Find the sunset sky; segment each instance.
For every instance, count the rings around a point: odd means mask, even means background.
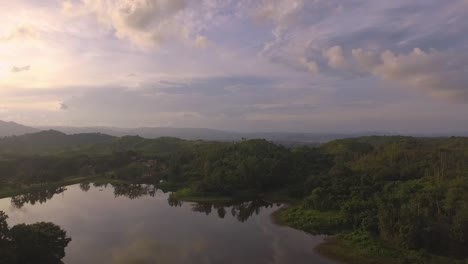
[[[101,126],[133,127],[142,126],[203,127],[241,131],[350,132],[365,131],[384,131],[404,133],[459,133],[468,131],[468,0],[278,0],[142,0],[0,0],[0,120],[13,121],[29,125]]]

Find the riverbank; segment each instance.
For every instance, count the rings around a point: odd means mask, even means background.
[[[261,199],[267,202],[274,203],[279,203],[291,205],[299,204],[300,200],[292,198],[288,195],[286,191],[282,190],[270,192],[263,193],[259,194],[257,190],[248,190],[236,192],[229,195],[216,194],[210,193],[202,193],[194,191],[192,188],[184,186],[179,186],[179,188],[173,188],[171,196],[175,199],[182,201],[189,202],[223,202],[244,200],[255,199]]]
[[[206,202],[226,202],[231,201],[236,199],[236,198],[232,196],[220,195],[213,194],[209,195],[196,192],[195,193],[192,189],[188,187],[184,187],[177,190],[171,193],[171,198],[181,201],[188,202],[197,202],[201,203]]]
[[[245,191],[233,194],[229,196],[213,194],[199,193],[188,187],[182,187],[171,194],[173,198],[181,201],[202,203],[206,202],[219,203],[237,200],[243,200],[259,198],[271,202],[283,203],[285,206],[274,212],[271,216],[274,223],[280,225],[286,226],[315,235],[322,234],[330,235],[324,241],[315,248],[318,253],[341,263],[352,264],[395,264],[410,263],[433,264],[466,264],[465,260],[456,260],[437,256],[420,251],[415,251],[397,248],[386,244],[384,242],[364,231],[353,231],[353,228],[346,223],[345,218],[340,211],[321,211],[305,209],[301,206],[301,200],[294,199],[289,196],[283,191],[278,191],[261,194],[255,192]]]
[[[292,206],[290,207],[283,207],[272,214],[272,219],[276,224],[285,226],[304,231],[311,234],[324,234],[331,235],[315,248],[317,252],[331,259],[348,264],[395,264],[410,263],[433,264],[467,264],[466,260],[459,260],[442,257],[430,254],[426,252],[409,250],[399,248],[386,244],[376,237],[365,231],[353,231],[343,222],[339,212],[323,212],[312,210],[304,209],[299,206]]]
[[[22,185],[24,186],[4,185],[0,190],[0,198],[5,198],[23,194],[25,193],[39,191],[46,189],[55,188],[73,184],[76,184],[92,178],[84,177],[76,177],[78,178],[73,178],[62,180],[64,181],[49,183],[33,184],[26,186]]]
[[[28,186],[8,185],[9,184],[3,185],[0,189],[0,199],[10,197],[27,193],[39,191],[48,189],[61,187],[85,182],[102,183],[126,183],[126,182],[108,177],[102,176],[94,176],[90,177],[77,177],[67,178],[61,181],[55,182],[36,184],[26,185]]]
[[[456,260],[434,255],[421,251],[414,251],[402,249],[398,249],[385,244],[381,241],[364,232],[352,232],[354,233],[343,234],[327,238],[325,241],[316,247],[317,252],[329,258],[343,263],[352,264],[393,264],[410,263],[433,264],[467,264],[466,260]]]
[[[260,198],[267,201],[287,204],[272,214],[272,219],[275,224],[286,226],[313,234],[326,234],[331,235],[315,248],[317,252],[329,258],[343,263],[354,264],[397,264],[401,263],[448,264],[466,264],[465,260],[455,260],[436,256],[421,252],[399,249],[385,244],[377,238],[373,237],[368,233],[363,231],[353,232],[343,219],[344,218],[339,211],[328,211],[324,212],[313,210],[305,209],[300,205],[300,201],[289,197],[285,191],[279,191],[261,194],[251,191],[243,191],[229,196],[212,194],[198,193],[187,187],[177,186],[164,186],[173,188],[172,198],[187,202],[207,203],[226,202]],[[117,183],[124,184],[129,182],[102,176],[98,177],[78,177],[65,179],[59,182],[15,188],[0,188],[0,199],[26,193],[86,182],[99,183]]]

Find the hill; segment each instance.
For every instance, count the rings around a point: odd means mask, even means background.
[[[4,137],[16,135],[16,136],[25,135],[23,134],[38,132],[39,130],[34,128],[18,124],[14,122],[9,122],[1,121],[0,119],[0,137]]]
[[[99,133],[87,133],[70,135],[54,130],[48,130],[46,131],[42,131],[35,133],[26,134],[19,136],[11,136],[0,139],[0,147],[3,153],[25,153],[34,154],[41,153],[45,151],[49,151],[52,149],[62,149],[65,147],[78,146],[82,147],[83,146],[90,145],[112,141],[115,137]]]
[[[142,137],[151,139],[163,137],[174,137],[187,140],[227,141],[239,141],[243,139],[264,139],[287,146],[301,145],[327,142],[336,139],[351,137],[355,136],[354,134],[324,133],[305,133],[283,132],[254,132],[250,133],[229,131],[205,128],[187,128],[165,127],[151,127],[129,128],[107,127],[38,127],[41,129],[51,129],[60,131],[68,134],[87,133],[93,133],[97,132],[119,137],[128,135],[135,136],[137,135]],[[375,134],[374,132],[367,135]]]

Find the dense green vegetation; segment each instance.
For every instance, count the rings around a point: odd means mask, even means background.
[[[437,263],[455,263],[458,259],[462,264],[467,257],[468,239],[468,194],[465,190],[468,186],[468,140],[464,138],[420,139],[405,137],[370,137],[366,138],[339,140],[323,145],[320,149],[334,157],[334,164],[326,174],[311,175],[306,181],[304,187],[304,200],[298,205],[284,210],[279,216],[283,223],[311,232],[350,233],[340,238],[343,245],[356,245],[356,241],[361,241],[364,233],[366,243],[357,247],[361,253],[370,258],[378,256],[385,257],[389,263],[427,263],[435,258],[428,253],[448,258],[437,259]],[[326,213],[332,213],[327,222],[322,216]],[[337,220],[337,216],[341,220],[339,225],[333,225]],[[387,247],[393,250],[382,250]],[[325,227],[319,223],[326,223]]]
[[[351,251],[363,258],[374,259],[380,256],[383,263],[428,263],[429,259],[450,263],[467,259],[468,237],[468,178],[468,138],[366,137],[352,139],[336,140],[318,147],[303,147],[287,148],[262,140],[247,140],[239,142],[220,142],[188,141],[172,138],[146,139],[139,137],[110,138],[97,142],[88,135],[87,139],[68,143],[66,139],[58,146],[45,145],[35,148],[34,154],[13,144],[0,143],[2,147],[0,158],[0,192],[31,185],[58,182],[75,177],[107,177],[111,179],[135,182],[152,182],[164,186],[176,187],[180,190],[174,193],[173,198],[253,195],[268,195],[272,193],[282,193],[295,200],[294,205],[276,214],[279,222],[313,233],[342,234],[335,239],[334,247],[341,246],[344,252]]]
[[[41,222],[29,225],[23,224],[16,225],[10,228],[6,220],[9,217],[2,211],[0,211],[0,263],[19,264],[56,264],[63,263],[62,259],[65,255],[65,249],[71,240],[71,238],[66,236],[66,232],[56,225],[52,223]]]

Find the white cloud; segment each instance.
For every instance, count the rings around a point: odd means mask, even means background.
[[[352,56],[356,63],[358,68],[359,69],[367,71],[371,70],[374,67],[379,63],[379,55],[372,51],[366,51],[360,48],[358,49],[352,49]]]
[[[11,68],[11,72],[16,73],[27,71],[29,71],[31,67],[29,66],[31,65],[28,65],[24,66],[14,66]]]
[[[297,12],[301,11],[304,6],[304,0],[287,0],[289,1],[281,0],[264,0],[260,2],[258,9],[255,12],[256,18],[261,20],[268,21],[272,21],[278,25],[282,26],[286,26],[294,21]]]
[[[425,52],[417,48],[409,54],[396,55],[389,51],[384,52],[381,56],[382,64],[373,69],[373,73],[386,79],[400,81],[419,88],[427,90],[436,95],[447,96],[454,99],[468,100],[468,54],[461,54],[457,52],[446,52],[446,53],[434,51],[430,52]]]
[[[379,58],[375,53],[358,49],[352,51],[353,56],[359,69],[386,80],[397,82],[401,84],[417,88],[434,96],[441,97],[466,102],[468,101],[468,53],[451,51],[442,52],[433,50],[426,52],[416,47],[412,52],[400,54],[396,54],[388,50],[381,53]]]
[[[332,68],[339,68],[345,66],[346,64],[345,57],[344,59],[342,48],[339,46],[334,46],[328,49],[329,50],[324,51],[324,56],[328,61],[328,65]]]
[[[211,45],[211,43],[208,39],[208,38],[204,36],[198,35],[195,39],[195,45],[200,48],[204,48],[209,47],[207,46]]]
[[[19,25],[15,27],[7,34],[2,36],[0,34],[0,42],[5,42],[15,40],[22,40],[31,39],[37,37],[37,31],[30,25]]]
[[[360,68],[371,66],[378,54],[372,54],[371,50],[378,51],[387,49],[399,51],[405,51],[413,47],[420,47],[426,50],[433,48],[444,50],[451,46],[466,46],[467,38],[464,33],[467,29],[466,0],[440,1],[431,1],[417,0],[409,2],[404,0],[386,1],[371,1],[367,0],[351,1],[329,0],[299,1],[279,0],[265,0],[256,6],[255,17],[272,23],[271,39],[264,44],[261,54],[273,62],[292,68],[301,69],[295,62],[301,61],[302,55],[316,62],[321,69],[322,73],[327,74],[320,59],[326,59],[323,63],[334,69],[341,68],[346,68],[343,51],[355,49],[353,56],[359,59]],[[360,50],[355,47],[360,47],[367,51]]]
[[[190,26],[187,22],[183,12],[187,6],[185,0],[81,0],[81,3],[73,3],[69,1],[64,1],[61,12],[73,16],[93,15],[105,27],[114,31],[116,36],[121,39],[126,39],[137,46],[144,49],[157,47],[163,42],[173,38],[180,39],[190,39],[192,34]]]
[[[184,0],[18,0],[5,2],[0,11],[0,110],[21,115],[29,122],[73,123],[77,125],[106,123],[112,125],[168,124],[192,126],[225,127],[231,129],[312,129],[323,124],[346,124],[341,127],[358,124],[374,129],[376,123],[365,120],[379,120],[391,113],[414,112],[413,121],[418,115],[444,108],[444,114],[432,119],[432,125],[442,118],[452,120],[452,126],[457,125],[452,115],[462,119],[467,105],[420,96],[424,94],[466,100],[467,34],[466,0],[441,1],[413,0],[376,1],[370,0]],[[408,106],[404,111],[396,112],[383,106],[394,101],[405,101]],[[271,115],[262,122],[244,120],[250,115]],[[60,101],[71,107],[67,111],[58,111]],[[13,74],[28,64],[31,70]],[[161,84],[162,79],[180,84]],[[237,78],[214,78],[217,76],[241,76]],[[213,78],[212,82],[190,81]],[[347,109],[336,109],[336,105],[347,105]],[[258,76],[266,81],[260,82],[251,76]],[[313,112],[321,118],[309,119]]]
[[[59,104],[59,109],[64,111],[67,110],[68,110],[69,106],[66,104],[62,102],[60,103]]]
[[[318,64],[311,60],[307,60],[305,57],[301,57],[299,60],[301,64],[305,67],[307,71],[313,74],[317,74],[319,73],[319,69]]]
[[[272,62],[296,69],[304,70],[304,65],[311,72],[316,73],[318,68],[322,66],[321,60],[325,57],[328,64],[332,67],[341,67],[345,66],[340,46],[333,47],[339,42],[331,45],[326,41],[333,36],[337,21],[340,21],[339,15],[343,12],[344,7],[340,1],[330,0],[325,1],[323,0],[305,1],[301,0],[292,1],[284,0],[266,0],[261,2],[256,8],[254,13],[257,20],[269,22],[273,26],[271,31],[272,39],[268,40],[263,46],[261,54]],[[333,46],[330,50],[326,50],[331,46]],[[334,23],[329,23],[332,19]],[[303,60],[304,56],[307,60]]]

